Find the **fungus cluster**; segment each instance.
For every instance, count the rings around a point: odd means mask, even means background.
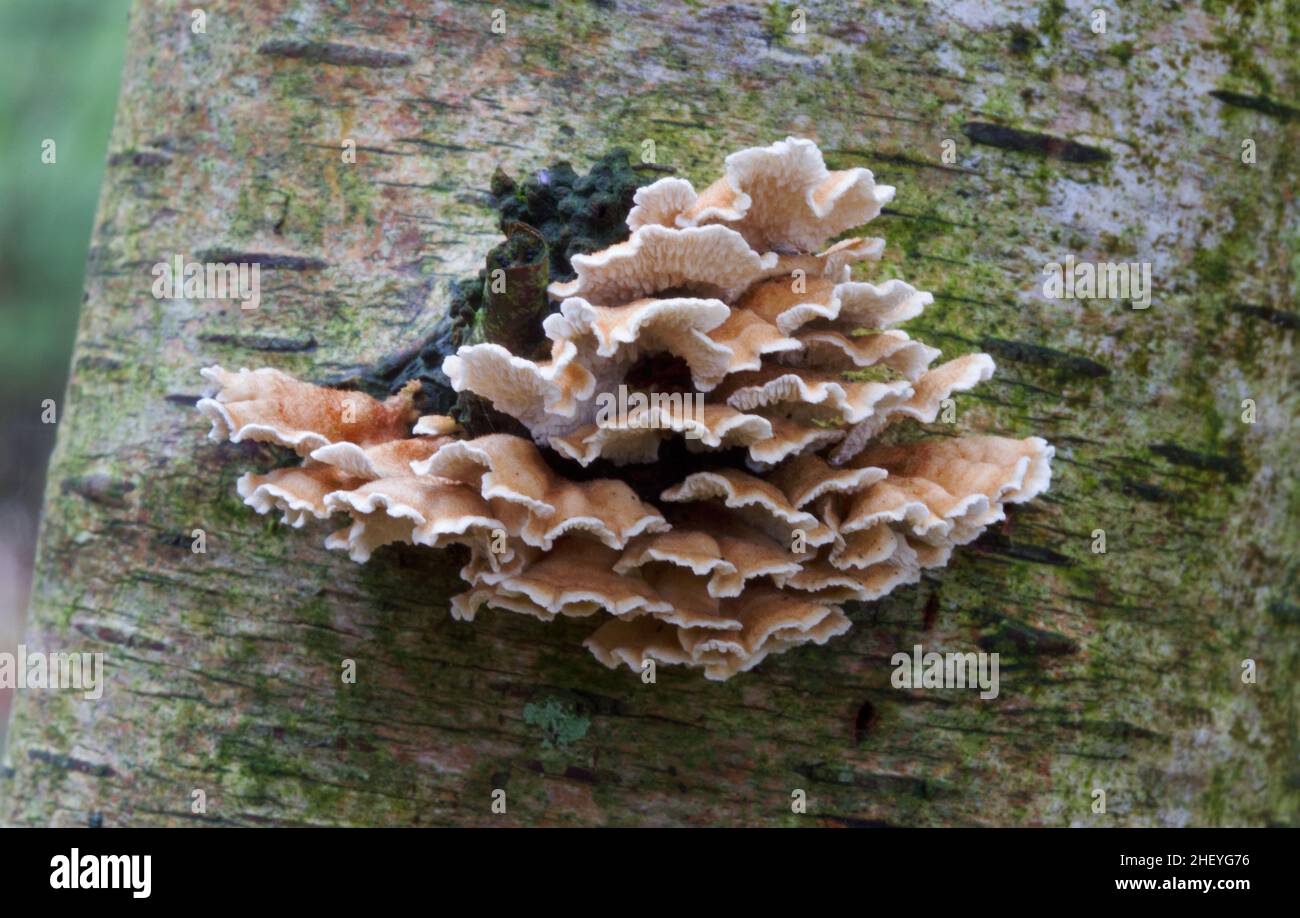
[[[603,664],[641,669],[644,659],[699,668],[710,679],[724,680],[798,644],[825,642],[849,629],[846,603],[873,601],[947,563],[952,551],[1004,517],[1004,504],[1026,501],[1048,488],[1053,448],[1043,440],[977,436],[906,439],[890,428],[905,419],[933,423],[945,399],[992,376],[992,358],[977,353],[934,365],[941,353],[894,327],[918,315],[933,297],[897,279],[876,284],[852,279],[853,264],[880,258],[883,239],[831,239],[876,217],[895,193],[862,168],[829,172],[814,142],[792,138],[728,156],[724,176],[700,193],[680,178],[664,178],[636,191],[626,240],[570,259],[574,277],[549,284],[553,310],[541,321],[550,356],[514,353],[505,341],[462,345],[441,367],[456,393],[471,393],[520,424],[527,434],[466,430],[449,416],[416,414],[416,382],[386,399],[299,382],[273,369],[202,372],[217,390],[197,406],[213,423],[213,439],[269,441],[297,451],[302,464],[239,478],[238,494],[259,513],[279,511],[290,526],[338,515],[348,521],[325,541],[362,563],[381,545],[463,546],[465,591],[450,600],[453,617],[470,621],[485,605],[550,621],[562,614],[598,622],[585,644]]]

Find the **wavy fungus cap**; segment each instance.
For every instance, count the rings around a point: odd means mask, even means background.
[[[540,322],[550,357],[513,352],[508,342],[489,340],[461,347],[442,367],[456,392],[472,393],[522,425],[529,435],[461,429],[449,416],[416,416],[412,386],[384,400],[300,382],[274,369],[202,372],[216,390],[197,406],[212,422],[212,439],[265,441],[294,449],[301,464],[239,478],[237,493],[258,513],[279,512],[292,527],[336,515],[348,521],[325,541],[363,563],[383,544],[461,547],[466,591],[449,600],[453,617],[469,622],[486,606],[550,621],[560,616],[596,620],[585,646],[605,665],[641,671],[649,662],[698,668],[707,679],[724,680],[797,646],[822,644],[850,629],[846,604],[875,601],[948,561],[953,551],[1005,517],[1005,504],[1028,501],[1049,487],[1053,448],[1043,440],[980,436],[905,438],[899,422],[932,423],[947,399],[991,377],[995,365],[986,354],[966,354],[936,365],[941,352],[894,327],[920,315],[934,298],[902,281],[853,279],[854,265],[880,257],[883,241],[866,237],[827,241],[877,216],[895,192],[864,169],[829,171],[813,141],[793,138],[727,156],[724,175],[698,195],[685,179],[665,178],[636,192],[628,240],[571,260],[576,278],[548,286],[554,310]]]
[[[875,218],[894,195],[894,187],[875,184],[873,174],[865,168],[829,172],[817,144],[805,139],[789,138],[766,147],[743,150],[726,157],[726,174],[698,195],[687,180],[667,178],[639,190],[627,223],[633,231],[648,225],[687,227],[718,224],[736,229],[755,250],[810,250],[820,247],[828,238]]]

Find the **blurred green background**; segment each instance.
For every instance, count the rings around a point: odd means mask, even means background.
[[[119,86],[130,0],[0,0],[0,381],[0,604],[0,652],[11,651],[18,641],[25,612],[45,468],[57,426],[41,423],[41,401],[51,397],[61,406],[82,293],[84,267]],[[0,749],[3,743],[10,698],[0,689]],[[54,140],[56,162],[42,163],[42,142]]]

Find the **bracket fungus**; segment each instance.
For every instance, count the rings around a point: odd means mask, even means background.
[[[829,171],[813,141],[792,139],[727,156],[724,176],[699,194],[682,178],[664,178],[634,192],[624,240],[552,262],[572,270],[550,274],[532,343],[462,336],[440,367],[458,398],[476,397],[514,426],[476,426],[476,415],[417,414],[419,382],[397,382],[388,399],[302,383],[272,369],[202,372],[217,390],[199,403],[215,440],[259,440],[296,450],[301,464],[239,478],[238,494],[259,513],[278,511],[290,526],[337,515],[349,520],[325,542],[361,562],[387,542],[461,548],[466,590],[449,601],[454,618],[470,621],[485,606],[551,621],[563,615],[597,622],[585,645],[604,664],[641,670],[646,660],[695,668],[721,681],[801,644],[822,644],[850,628],[845,605],[876,600],[949,560],[952,552],[1004,517],[1006,504],[1028,501],[1048,488],[1053,447],[1038,437],[913,436],[900,421],[934,422],[944,400],[991,377],[995,365],[986,354],[970,354],[936,365],[940,352],[893,327],[919,315],[933,297],[899,280],[854,280],[853,265],[880,257],[883,241],[866,237],[829,240],[877,216],[895,192],[864,169]],[[630,411],[601,411],[617,393],[641,398]],[[517,328],[518,322],[482,320],[474,328]],[[545,264],[535,247],[528,264]]]

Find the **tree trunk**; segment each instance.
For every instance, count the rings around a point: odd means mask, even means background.
[[[19,692],[0,789],[0,820],[18,824],[1024,824],[1149,825],[1294,823],[1300,815],[1300,643],[1296,266],[1300,265],[1296,18],[1278,1],[1220,14],[1151,0],[1126,4],[1097,33],[1088,10],[1063,4],[804,3],[806,32],[792,32],[793,4],[503,3],[505,34],[494,33],[490,4],[206,3],[206,33],[193,33],[189,6],[140,0],[133,11],[124,81],[88,266],[83,316],[48,485],[27,646],[105,653],[106,691],[98,703],[53,690]],[[871,230],[889,240],[881,272],[935,292],[936,303],[909,327],[950,356],[982,348],[1000,364],[995,380],[958,399],[960,430],[1046,437],[1059,448],[1052,490],[918,584],[857,612],[846,637],[775,658],[723,685],[661,667],[656,685],[600,666],[579,643],[592,626],[487,612],[471,625],[448,618],[456,567],[431,550],[384,550],[362,567],[322,548],[324,531],[295,531],[254,514],[234,494],[237,474],[283,461],[268,447],[211,443],[194,405],[202,365],[273,366],[318,382],[359,372],[431,331],[453,278],[473,275],[500,236],[482,199],[497,165],[518,177],[562,157],[581,169],[612,148],[654,142],[656,160],[701,186],[719,174],[725,153],[790,135],[816,137],[834,168],[865,164],[900,194]],[[175,256],[262,264],[262,304],[154,299],[150,267]],[[1001,694],[894,689],[891,656],[919,644],[937,651],[999,650]],[[1151,263],[1152,305],[1044,298],[1043,265],[1076,260]],[[807,792],[807,814],[791,812],[796,788]],[[193,530],[206,531],[206,554],[191,552]],[[490,809],[496,788],[507,791],[507,813]],[[356,684],[340,679],[344,659],[356,661]]]

